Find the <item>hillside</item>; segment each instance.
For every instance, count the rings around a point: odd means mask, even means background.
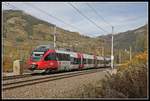
[[[121,57],[123,61],[125,60],[129,60],[129,47],[133,48],[132,49],[132,56],[140,52],[145,52],[143,51],[147,50],[148,44],[148,36],[147,29],[148,31],[147,27],[147,24],[143,26],[136,29],[127,31],[125,32],[119,33],[114,35],[114,48],[115,60],[118,61],[120,60],[118,60],[119,58],[119,53],[123,56]],[[96,37],[99,39],[104,39],[106,40],[105,45],[106,50],[110,50],[111,46],[110,48],[111,44],[111,36],[110,34],[108,35]]]
[[[145,25],[136,29],[127,31],[125,32],[119,33],[114,35],[114,48],[117,49],[121,49],[125,50],[123,49],[128,49],[130,45],[131,46],[133,47],[133,51],[138,52],[146,50],[147,46],[147,25]],[[111,35],[107,35],[105,36],[99,36],[98,38],[102,39],[101,38],[108,40],[107,41],[109,45],[111,41]]]
[[[22,58],[24,62],[27,60],[30,54],[32,49],[39,45],[46,44],[51,44],[53,47],[53,36],[54,24],[46,22],[42,20],[36,18],[22,11],[18,10],[4,10],[3,13],[3,55],[4,59],[3,64],[5,69],[7,68],[11,68],[13,60],[19,59]],[[110,41],[111,35],[96,37],[98,38],[92,38],[87,36],[81,35],[81,34],[77,32],[73,32],[66,30],[63,29],[56,26],[57,27],[56,31],[57,35],[56,38],[56,42],[57,48],[69,48],[74,51],[82,52],[90,54],[102,55],[102,52],[103,38],[107,40],[108,41],[104,44],[105,46],[104,52],[105,56],[110,56]],[[131,44],[133,46],[133,50],[137,52],[141,51],[146,48],[147,44],[146,45],[147,39],[147,25],[144,26],[139,28],[135,30],[120,33],[114,36],[114,40],[115,54],[118,53],[116,49],[128,49]]]
[[[4,31],[3,35],[5,39],[6,40],[12,42],[26,43],[31,40],[46,41],[50,41],[46,43],[48,44],[51,42],[53,42],[53,35],[54,25],[38,19],[30,15],[23,12],[23,11],[6,10],[4,11],[3,12],[3,18],[4,23],[3,30]],[[88,43],[92,44],[89,46],[95,47],[93,46],[96,41],[96,43],[100,40],[96,40],[87,36],[80,35],[78,32],[71,32],[57,27],[57,37],[58,47],[66,47],[75,46],[75,44],[79,44],[80,43],[81,47],[83,44],[83,46]],[[61,43],[63,44],[60,44]]]

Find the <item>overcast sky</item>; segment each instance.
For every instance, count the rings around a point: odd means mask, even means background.
[[[123,3],[115,2],[70,2],[77,8],[85,15],[93,21],[107,32],[105,32],[96,27],[95,25],[90,22],[85,18],[78,13],[75,9],[68,4],[68,2],[29,2],[7,2],[10,4],[6,4],[6,2],[2,2],[2,9],[6,10],[7,9],[17,9],[22,10],[27,13],[38,18],[56,25],[57,26],[63,28],[67,30],[79,32],[79,33],[93,37],[103,35],[105,35],[111,32],[111,28],[110,24],[114,26],[114,31],[115,33],[122,32],[136,28],[141,26],[147,23],[148,19],[148,3],[146,2],[136,2],[132,3],[122,2]],[[40,9],[49,14],[51,14],[56,17],[70,24],[75,27],[72,27],[69,25],[63,23],[44,13],[37,9],[36,8],[36,7],[40,8]],[[96,15],[94,12],[86,3],[89,3],[97,12],[100,16]],[[108,22],[106,24],[105,20],[106,21]],[[102,16],[103,18],[100,17]]]

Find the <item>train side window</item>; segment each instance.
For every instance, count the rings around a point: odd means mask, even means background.
[[[63,61],[64,59],[64,55],[62,54],[60,54],[60,61]]]
[[[88,59],[86,59],[86,64],[88,64]]]
[[[89,61],[86,63],[90,64],[90,59],[86,59]]]
[[[67,61],[70,61],[70,56],[71,55],[67,54]]]
[[[99,60],[97,60],[97,64],[100,64]]]
[[[96,59],[95,60],[94,58],[93,63],[96,64]]]
[[[88,64],[91,64],[91,59],[88,59]]]
[[[69,61],[70,59],[70,55],[68,54],[66,54],[66,61]]]
[[[91,65],[93,60],[91,59],[90,59],[90,63]]]
[[[71,64],[74,64],[74,58],[72,57],[70,57]]]
[[[69,54],[65,54],[57,53],[57,57],[59,61],[70,61],[70,55]]]
[[[78,58],[78,64],[81,64],[81,60],[82,59]]]
[[[104,62],[104,60],[101,60],[101,64],[105,63]]]
[[[66,61],[67,56],[65,55],[67,54],[61,54],[62,56],[62,61]]]
[[[67,54],[63,54],[64,58],[64,61],[67,61]]]
[[[74,58],[74,64],[78,64],[78,62],[77,58]]]
[[[61,54],[57,53],[56,52],[58,60],[61,61]]]

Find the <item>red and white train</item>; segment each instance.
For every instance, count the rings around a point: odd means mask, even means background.
[[[64,70],[62,71],[67,70],[65,71],[69,70],[78,69],[80,70],[90,68],[91,68],[109,67],[111,59],[109,58],[102,57],[98,56],[85,54],[81,53],[68,51],[60,50],[50,49],[49,47],[45,46],[41,46],[37,48],[32,52],[32,53],[28,62],[28,69],[32,70],[45,70],[46,72],[49,71],[54,70],[59,71]]]

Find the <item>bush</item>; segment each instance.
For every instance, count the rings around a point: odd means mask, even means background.
[[[106,75],[106,78],[98,82],[97,85],[88,84],[88,85],[83,86],[83,90],[80,95],[80,97],[87,98],[123,98],[147,98],[147,78],[147,53],[145,52],[143,53],[141,53],[131,60],[133,61],[128,62],[127,64],[122,67],[119,67],[116,74],[112,74],[112,75],[108,73],[108,75]]]
[[[4,56],[3,59],[3,72],[8,72],[12,71],[12,67],[13,63],[12,59],[10,57]]]
[[[108,94],[107,89],[112,89],[118,92],[123,94],[123,96],[125,96],[129,98],[146,98],[147,96],[147,53],[145,52],[143,53],[141,53],[135,56],[132,60],[122,67],[118,68],[118,73],[114,75],[110,75],[104,83],[103,81],[103,96],[106,97],[107,97]],[[115,97],[117,96],[112,96]]]

